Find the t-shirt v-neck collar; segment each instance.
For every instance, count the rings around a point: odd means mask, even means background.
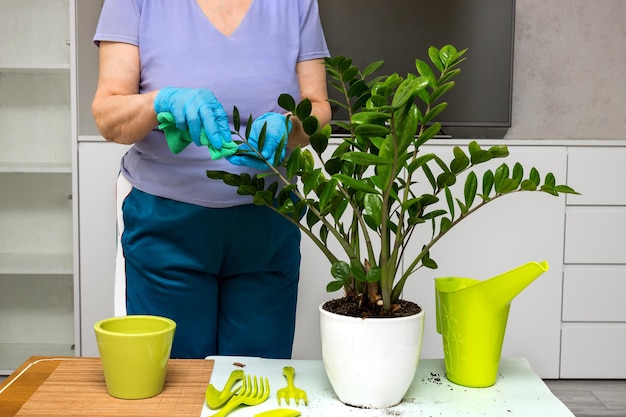
[[[196,4],[197,9],[201,16],[205,19],[207,24],[211,26],[211,28],[225,38],[230,38],[238,32],[245,23],[255,3],[255,0],[251,0],[250,4],[248,8],[245,12],[235,28],[229,33],[225,33],[217,27],[215,23],[212,19],[207,16],[198,3],[198,1],[194,0]]]

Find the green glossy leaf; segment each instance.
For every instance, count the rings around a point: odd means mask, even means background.
[[[367,84],[364,80],[358,80],[355,82],[351,84],[348,90],[348,96],[351,97],[360,97],[365,94],[369,94],[369,88]]]
[[[528,179],[521,181],[521,184],[520,188],[525,191],[533,191],[537,190],[537,184],[533,181],[529,179]]]
[[[444,45],[439,52],[439,57],[441,61],[445,67],[452,66],[457,58],[457,52],[456,48],[451,45]]]
[[[448,104],[447,102],[443,102],[438,104],[429,110],[421,119],[422,124],[427,124],[432,120],[436,118],[442,112],[447,108]]]
[[[253,123],[253,118],[251,114],[249,117],[246,125],[245,138],[248,139],[250,135],[251,128]]]
[[[366,281],[365,280],[365,272],[362,265],[361,264],[358,259],[353,259],[350,263],[350,271],[353,277],[358,280],[362,282]]]
[[[263,150],[267,133],[267,122],[265,122],[262,127],[258,137],[258,150],[261,152]]]
[[[239,175],[229,173],[225,173],[223,176],[222,181],[226,184],[232,186],[238,186],[242,184],[242,183],[241,179]]]
[[[430,98],[430,103],[433,103],[438,99],[447,93],[452,89],[453,89],[455,85],[455,81],[450,81],[438,87],[431,93]]]
[[[287,199],[279,206],[278,210],[280,213],[287,214],[291,214],[295,212],[295,207],[292,200],[288,199]]]
[[[317,132],[317,131],[319,127],[319,123],[318,119],[314,116],[309,116],[302,120],[302,126],[305,133],[310,136]]]
[[[581,194],[574,189],[566,185],[557,185],[556,187],[555,185],[555,190],[560,193],[581,195]]]
[[[272,165],[276,167],[277,166],[281,163],[282,151],[284,148],[286,144],[288,138],[286,133],[285,135],[283,135],[280,142],[275,151],[274,157],[272,163]]]
[[[441,128],[441,124],[439,122],[435,122],[437,123],[434,123],[426,129],[419,135],[417,140],[416,142],[416,146],[419,147],[431,139],[440,132]]]
[[[396,128],[398,139],[398,146],[397,153],[404,153],[413,142],[419,125],[419,111],[416,105],[412,104],[404,115],[398,117],[398,121],[396,124]]]
[[[241,123],[240,114],[238,108],[235,106],[234,105],[233,112],[233,126],[235,131],[238,132],[239,132]]]
[[[237,194],[240,195],[254,195],[257,191],[257,187],[252,185],[240,185],[237,189]]]
[[[319,236],[322,241],[326,244],[327,242],[329,232],[327,226],[323,225],[322,225],[319,230]]]
[[[392,160],[376,155],[371,154],[364,152],[355,152],[347,152],[342,156],[342,160],[354,163],[356,164],[369,166],[370,165],[388,165],[392,164]]]
[[[453,225],[450,219],[446,217],[442,217],[444,218],[441,218],[440,228],[440,232],[443,233],[447,232],[452,226]]]
[[[516,162],[513,168],[512,179],[518,183],[519,184],[520,184],[523,178],[524,174],[524,170],[522,165],[518,162]]]
[[[342,216],[347,208],[349,204],[349,200],[341,197],[333,210],[333,218],[337,221],[339,221]]]
[[[456,176],[454,173],[450,172],[442,172],[437,178],[437,186],[440,190],[447,186],[451,186],[455,184],[456,182]]]
[[[214,180],[222,180],[224,176],[226,173],[225,171],[221,171],[207,170],[206,173],[207,177]]]
[[[351,107],[352,112],[355,113],[361,110],[367,104],[371,97],[371,95],[369,92],[365,92],[355,100]]]
[[[324,164],[324,168],[328,174],[333,175],[341,172],[342,165],[343,163],[341,159],[337,157],[338,158],[332,158],[325,162]]]
[[[323,133],[317,132],[310,136],[310,142],[311,146],[316,153],[321,154],[326,150],[329,142],[329,140]]]
[[[439,80],[440,83],[445,83],[449,81],[453,78],[457,76],[461,71],[461,70],[462,69],[458,68],[456,69],[450,70],[443,74],[442,75]]]
[[[427,79],[430,87],[434,89],[436,86],[436,81],[437,83],[436,77],[434,73],[430,67],[426,62],[419,59],[416,59],[415,65],[417,70],[419,74]]]
[[[431,61],[440,72],[444,72],[444,66],[442,62],[441,61],[439,51],[436,47],[432,46],[428,48],[428,55]]]
[[[383,126],[372,124],[364,124],[356,126],[354,130],[356,135],[368,137],[372,136],[377,137],[386,137],[390,132],[389,128]]]
[[[545,184],[540,187],[541,192],[542,191],[545,192],[554,196],[558,196],[558,192],[556,191],[554,187],[553,187],[549,185]]]
[[[416,77],[408,78],[401,83],[393,97],[392,102],[392,106],[397,109],[404,107],[408,101],[412,101],[418,91],[422,90],[428,86],[428,79],[422,76]]]
[[[302,150],[301,165],[303,171],[308,172],[312,171],[315,167],[315,161],[313,155],[308,149]]]
[[[434,210],[434,211],[427,213],[426,213],[420,217],[422,217],[422,219],[429,220],[443,215],[448,214],[445,210]]]
[[[519,187],[519,183],[513,179],[509,178],[505,178],[499,183],[499,187],[496,188],[497,191],[502,194],[506,194],[511,192],[515,190]]]
[[[448,206],[448,210],[451,217],[453,220],[455,217],[455,208],[454,199],[452,193],[449,188],[449,187],[445,186],[444,191],[445,191],[446,201]]]
[[[457,174],[461,172],[470,165],[470,159],[460,147],[456,146],[453,149],[454,158],[450,165],[450,170]]]
[[[295,114],[300,120],[304,120],[308,118],[311,114],[312,108],[312,103],[309,98],[304,98],[301,102],[297,104]]]
[[[323,211],[332,200],[336,192],[337,180],[333,178],[324,185],[323,191],[320,196],[320,210]]]
[[[366,77],[370,75],[381,67],[384,64],[384,60],[379,60],[381,61],[377,61],[373,62],[367,66],[366,67],[363,71],[363,77]]]
[[[349,83],[355,78],[359,71],[357,67],[356,66],[352,66],[343,71],[341,75],[343,80],[348,83]]]
[[[295,114],[296,112],[296,103],[293,97],[288,94],[281,94],[278,99],[278,103],[280,107],[286,110]]]
[[[369,283],[378,282],[381,280],[382,274],[381,268],[377,266],[373,267],[371,267],[369,271],[366,273],[364,281]]]
[[[483,195],[488,196],[489,196],[493,188],[494,184],[494,175],[492,171],[488,170],[483,174],[482,187],[482,191]]]
[[[424,165],[434,158],[434,154],[430,153],[430,154],[421,155],[409,164],[408,168],[409,172],[413,172]]]
[[[464,203],[467,208],[471,207],[475,199],[478,187],[478,182],[477,175],[473,171],[468,174],[465,182],[464,193],[465,203]]]
[[[367,181],[363,180],[359,180],[347,175],[339,173],[340,174],[335,174],[331,177],[342,183],[345,187],[349,187],[354,189],[358,191],[361,191],[369,193],[375,193],[378,191]]]
[[[287,160],[287,166],[286,175],[287,179],[291,180],[296,174],[300,170],[301,158],[301,147],[296,147],[298,148],[293,149]]]
[[[318,168],[310,172],[303,174],[301,178],[303,185],[303,192],[306,196],[308,194],[313,190],[317,188],[323,178],[322,169]]]
[[[358,126],[368,124],[375,124],[380,125],[386,123],[390,119],[391,115],[386,113],[373,111],[363,111],[353,115],[351,119],[351,123]]]
[[[422,260],[422,265],[427,268],[432,269],[437,269],[438,267],[437,263],[433,260],[430,258],[429,253],[427,253]]]
[[[332,281],[326,284],[326,291],[330,293],[331,292],[335,292],[341,290],[344,286],[343,282],[339,281]]]
[[[509,156],[509,151],[507,146],[505,145],[498,145],[496,146],[490,147],[488,151],[493,158],[504,158]]]
[[[375,223],[375,229],[381,226],[382,222],[382,212],[383,202],[381,197],[377,194],[367,193],[364,197],[364,205],[365,213],[369,215],[373,219]]]
[[[548,173],[546,176],[544,183],[546,185],[547,185],[551,187],[555,187],[556,183],[556,181],[555,177],[552,173]]]
[[[541,178],[539,173],[537,169],[533,167],[531,170],[529,177],[530,180],[534,182],[535,186],[537,187],[539,186],[541,182]]]
[[[509,167],[505,164],[501,164],[496,170],[494,176],[494,181],[495,189],[496,193],[501,193],[502,191],[501,192],[503,185],[504,180],[509,179]]]
[[[310,230],[313,226],[320,222],[320,218],[311,210],[308,210],[306,214],[306,223]]]
[[[468,206],[458,199],[456,199],[456,201],[461,211],[461,216],[467,215],[467,214],[469,210]]]
[[[266,190],[263,190],[256,192],[254,196],[253,201],[255,205],[265,206],[269,206],[272,205],[273,201],[273,196],[271,192]]]
[[[331,269],[331,276],[336,279],[342,281],[347,281],[350,277],[350,265],[343,261],[339,261],[332,264]]]

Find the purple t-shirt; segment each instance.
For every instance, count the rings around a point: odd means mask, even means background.
[[[254,0],[244,19],[232,35],[226,36],[219,32],[206,17],[195,0],[105,0],[93,41],[112,41],[128,43],[139,47],[141,67],[140,92],[148,92],[168,86],[175,87],[206,88],[212,90],[230,117],[234,105],[239,109],[242,121],[241,133],[245,133],[245,124],[250,114],[255,118],[271,111],[283,113],[276,100],[281,93],[289,93],[298,101],[300,94],[295,68],[297,62],[329,56],[319,17],[317,0]],[[258,173],[258,170],[232,165],[224,159],[212,161],[207,148],[191,145],[178,155],[174,155],[167,146],[163,133],[156,129],[132,147],[122,160],[122,172],[134,187],[148,193],[176,200],[209,207],[226,207],[250,203],[251,197],[237,195],[236,189],[206,177],[206,169]]]

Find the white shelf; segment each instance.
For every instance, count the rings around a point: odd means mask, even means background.
[[[5,73],[13,73],[17,74],[22,73],[45,73],[49,72],[54,73],[69,73],[70,67],[68,63],[54,64],[26,64],[28,63],[18,64],[12,63],[12,64],[0,62],[0,72]]]
[[[74,345],[72,341],[65,343],[49,344],[43,343],[0,343],[0,375],[6,376],[10,374],[23,363],[32,356],[75,356]]]
[[[71,174],[72,170],[71,163],[28,163],[6,162],[0,161],[0,173],[31,173],[40,174],[38,173],[47,174]]]
[[[71,275],[73,272],[73,259],[72,254],[34,254],[0,253],[0,275]]]

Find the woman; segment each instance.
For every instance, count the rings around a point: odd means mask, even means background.
[[[254,206],[248,196],[237,195],[233,188],[206,178],[206,169],[255,173],[263,166],[251,158],[236,155],[212,160],[206,144],[219,153],[231,144],[232,108],[237,106],[244,120],[250,114],[257,118],[252,126],[252,146],[263,124],[267,123],[267,145],[275,149],[284,134],[288,134],[287,148],[307,145],[307,139],[298,120],[292,119],[288,129],[276,100],[281,93],[312,100],[313,112],[323,125],[330,120],[323,58],[329,55],[319,20],[317,0],[105,0],[94,40],[100,47],[99,81],[92,108],[98,128],[107,141],[134,145],[122,159],[120,181],[133,187],[123,203],[123,226],[122,243],[126,283],[126,307],[128,314],[153,314],[171,317],[178,325],[171,357],[202,358],[208,355],[245,355],[278,358],[290,358],[293,340],[300,257],[298,229],[266,208]],[[171,114],[177,128],[189,132],[195,145],[173,154],[162,131],[158,130],[157,113]]]

